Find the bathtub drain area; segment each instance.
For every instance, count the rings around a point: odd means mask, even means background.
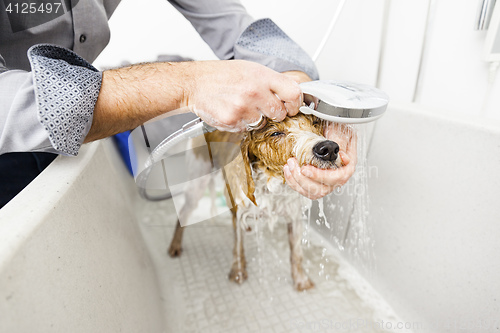
[[[186,227],[184,234],[182,256],[171,259],[166,252],[172,238],[177,217],[172,201],[154,202],[139,201],[137,212],[137,219],[157,270],[162,292],[167,332],[239,332],[379,332],[396,331],[393,326],[398,320],[391,309],[339,255],[337,251],[313,229],[304,234],[307,239],[304,246],[304,268],[315,284],[314,288],[300,293],[293,289],[290,272],[289,252],[286,225],[278,223],[272,232],[263,223],[253,224],[251,232],[244,232],[244,245],[247,262],[248,278],[241,286],[227,279],[232,260],[233,232],[230,213],[226,213],[201,223]],[[204,209],[210,209],[208,198],[203,198],[195,214],[203,214]],[[391,321],[391,329],[386,325]]]

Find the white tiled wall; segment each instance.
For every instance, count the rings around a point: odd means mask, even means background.
[[[432,9],[434,16],[430,23],[431,31],[428,37],[427,49],[425,54],[422,81],[418,102],[438,108],[474,115],[485,115],[500,118],[500,84],[498,79],[493,89],[490,100],[490,104],[483,109],[488,88],[488,70],[489,66],[483,59],[484,42],[486,34],[473,29],[478,1],[463,0],[459,1],[451,0],[436,1]]]
[[[388,5],[388,17],[386,23],[387,27],[385,36],[384,49],[381,61],[381,70],[379,84],[381,88],[389,93],[392,100],[407,102],[412,101],[414,95],[419,71],[420,61],[424,39],[427,10],[429,0],[421,1],[392,1]]]

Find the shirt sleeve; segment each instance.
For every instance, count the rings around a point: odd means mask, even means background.
[[[262,19],[254,22],[247,27],[239,37],[235,44],[234,51],[235,58],[240,59],[244,59],[258,62],[279,72],[294,70],[305,72],[311,79],[315,80],[319,79],[318,72],[314,63],[308,54],[279,28],[271,19]]]
[[[295,70],[303,71],[313,79],[318,79],[319,77],[315,64],[306,52],[269,19],[254,20],[246,11],[239,1],[227,0],[202,1],[196,0],[168,0],[172,5],[188,19],[203,39],[220,59],[244,59],[259,63],[280,72]]]
[[[91,126],[93,111],[100,89],[102,78],[102,74],[96,69],[83,59],[71,51],[57,46],[40,44],[31,47],[28,52],[28,56],[31,66],[31,72],[16,70],[8,70],[3,59],[0,59],[0,93],[2,100],[0,107],[0,154],[11,152],[41,151],[76,156]]]

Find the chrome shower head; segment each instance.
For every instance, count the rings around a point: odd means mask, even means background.
[[[323,80],[300,83],[300,86],[304,95],[304,100],[307,105],[300,108],[301,113],[312,114],[318,117],[329,121],[353,124],[371,122],[381,117],[386,110],[389,99],[387,95],[380,90],[370,86],[361,84]]]

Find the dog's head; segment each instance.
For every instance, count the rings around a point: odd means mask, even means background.
[[[252,169],[264,172],[269,178],[273,177],[284,180],[283,167],[291,157],[297,158],[300,166],[309,164],[322,169],[336,168],[341,166],[342,162],[339,156],[339,146],[336,142],[326,139],[324,134],[327,123],[312,115],[307,115],[300,113],[293,117],[288,117],[281,122],[268,121],[264,128],[246,133],[241,145],[241,149],[245,165],[248,189],[248,197],[255,203],[254,193],[255,187],[252,176]]]

